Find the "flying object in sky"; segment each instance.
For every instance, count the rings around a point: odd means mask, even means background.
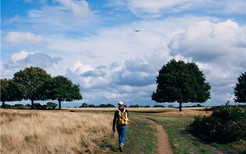
[[[142,30],[136,29],[135,32],[140,32]]]

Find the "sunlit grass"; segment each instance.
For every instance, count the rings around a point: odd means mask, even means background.
[[[92,153],[106,151],[109,149],[103,148],[102,149],[100,144],[102,139],[106,137],[106,138],[112,135],[112,126],[112,117],[108,115],[104,114],[83,113],[81,112],[77,113],[65,112],[36,111],[31,110],[1,110],[1,153],[47,153],[83,153],[88,152]]]

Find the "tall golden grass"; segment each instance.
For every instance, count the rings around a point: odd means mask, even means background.
[[[1,126],[0,138],[1,136],[1,148],[0,152],[3,154],[14,153],[33,154],[46,153],[100,153],[108,149],[99,148],[101,147],[99,145],[103,138],[116,137],[112,135],[112,115],[90,113],[76,112],[60,112],[44,111],[22,110],[2,110],[1,108],[0,112],[1,116],[0,120]]]

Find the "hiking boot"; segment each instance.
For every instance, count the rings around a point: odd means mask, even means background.
[[[123,144],[121,144],[120,147],[120,151],[123,152]]]

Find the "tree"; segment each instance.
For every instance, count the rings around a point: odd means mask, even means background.
[[[206,83],[204,74],[199,70],[198,66],[194,63],[186,63],[183,61],[177,61],[173,59],[161,68],[157,77],[157,88],[155,93],[153,92],[152,96],[152,100],[154,100],[161,103],[164,102],[176,102],[176,100],[179,104],[179,110],[181,113],[182,109],[182,103],[193,102],[204,102],[208,99],[210,98],[210,87],[209,83]]]
[[[34,106],[34,102],[35,100],[39,100],[43,97],[40,92],[42,88],[43,84],[49,80],[51,80],[51,76],[50,75],[46,73],[46,71],[41,68],[37,67],[28,67],[30,68],[25,68],[25,69],[15,73],[13,79],[13,80],[18,86],[22,92],[24,97],[24,99],[30,99],[31,101],[32,107],[31,107],[33,110]]]
[[[66,101],[81,100],[82,98],[81,94],[80,93],[79,85],[76,85],[72,83],[69,79],[63,76],[58,76],[53,78],[49,81],[44,84],[43,88],[44,96],[46,96],[46,99],[58,100],[59,104],[59,109],[61,109],[61,103],[62,101]]]
[[[235,102],[244,103],[246,103],[246,72],[242,73],[238,78],[238,83],[236,83],[236,86],[234,88]]]
[[[5,108],[5,102],[10,101],[19,101],[23,99],[23,96],[21,91],[17,85],[15,84],[13,80],[9,79],[8,79],[4,78],[6,79],[1,79],[1,91],[0,95],[2,104],[2,108]]]
[[[88,108],[89,107],[87,103],[82,103],[82,105],[78,107],[83,108]]]

